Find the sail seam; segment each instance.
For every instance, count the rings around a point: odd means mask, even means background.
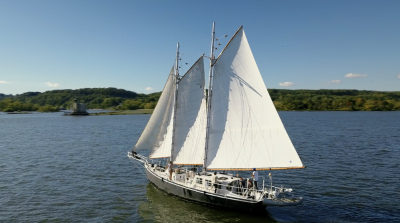
[[[262,127],[258,124],[260,123],[257,118],[257,117],[254,112],[252,107],[248,104],[247,105],[249,109],[249,112],[256,121],[255,124],[258,128],[258,132],[261,132]],[[268,155],[268,159],[271,166],[273,164],[271,158],[270,152],[268,146],[265,141],[264,136],[262,133],[261,135],[264,140],[264,144],[265,144]],[[241,67],[246,70],[246,73],[249,73],[247,67],[244,65],[247,64],[243,62],[244,60],[239,55],[238,60],[240,61]],[[264,154],[260,151],[259,147],[256,147],[260,153],[263,157],[264,160],[268,160],[262,155]],[[246,99],[247,102],[248,100],[248,98],[246,93],[244,90],[244,96]],[[254,90],[260,97],[262,97],[258,92]],[[252,89],[252,87],[247,84],[245,85]],[[241,78],[240,80],[243,81],[245,81]],[[245,34],[243,32],[243,34],[245,38]],[[251,48],[248,45],[249,49]],[[252,76],[248,77],[251,78],[252,78]],[[233,68],[236,69],[236,67]],[[247,83],[246,80],[245,82]]]

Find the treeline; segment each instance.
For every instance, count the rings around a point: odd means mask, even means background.
[[[269,89],[269,92],[272,99],[277,110],[285,111],[289,110],[290,111],[294,110],[299,111],[400,111],[400,92],[363,91],[353,90],[291,90]]]
[[[42,93],[38,92],[29,92],[18,95],[10,95],[0,94],[0,111],[57,111],[61,108],[69,109],[75,98],[80,102],[84,102],[89,109],[119,109],[123,110],[152,109],[154,108],[162,92],[147,94],[140,94],[130,91],[114,88],[85,88],[76,90],[55,90]],[[270,95],[277,110],[286,111],[284,110],[309,111],[400,111],[400,92],[361,91],[355,90],[293,90],[269,89]]]
[[[61,108],[69,109],[76,98],[78,103],[79,101],[85,103],[88,109],[117,109],[132,110],[145,108],[148,109],[153,109],[155,106],[161,93],[144,94],[140,94],[130,91],[114,88],[83,88],[85,89],[69,90],[55,90],[42,93],[38,92],[29,92],[17,95],[8,95],[0,94],[0,111],[53,111],[58,110]]]
[[[0,100],[1,100],[8,97],[12,97],[14,95],[8,95],[0,93]]]

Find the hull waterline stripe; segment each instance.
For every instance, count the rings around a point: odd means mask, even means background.
[[[178,163],[174,163],[174,165],[196,165],[203,166],[203,164],[195,164],[197,163],[189,164],[184,164]]]
[[[301,167],[280,167],[264,168],[255,168],[258,170],[280,170],[297,169],[303,169],[307,167],[303,166]],[[234,171],[251,171],[254,169],[252,168],[208,168],[208,170],[225,170]]]

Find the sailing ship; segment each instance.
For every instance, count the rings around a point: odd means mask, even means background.
[[[271,206],[291,206],[301,204],[304,198],[291,195],[292,189],[273,186],[271,172],[267,180],[262,177],[241,179],[240,173],[247,173],[241,171],[267,171],[305,168],[302,163],[283,125],[266,88],[252,53],[242,26],[236,32],[216,59],[214,54],[215,22],[212,30],[211,57],[201,56],[183,76],[179,76],[179,42],[175,62],[170,72],[166,83],[157,105],[145,128],[132,151],[128,153],[128,157],[142,165],[150,182],[160,189],[170,194],[189,200],[206,204],[243,210],[256,210]],[[205,89],[204,57],[210,60],[208,93]],[[149,156],[138,154],[142,150],[152,150]],[[168,168],[163,162],[168,158]],[[258,180],[257,188],[254,184],[254,180]]]

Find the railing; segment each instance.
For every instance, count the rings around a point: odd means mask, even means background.
[[[235,196],[240,196],[247,199],[247,198],[251,198],[254,200],[261,200],[265,198],[269,193],[269,192],[264,186],[264,179],[263,182],[262,189],[255,189],[254,184],[250,187],[249,188],[247,183],[246,186],[242,186],[232,185],[220,183],[216,183],[217,190],[217,194],[236,197]],[[190,183],[195,187],[193,188],[199,187],[209,191],[212,190],[212,191],[216,190],[214,185],[210,180],[206,179],[202,179],[201,183],[196,182],[195,177],[193,178],[188,178],[190,179]],[[232,181],[233,182],[239,183],[239,180]],[[185,183],[186,185],[187,181],[185,178]],[[247,182],[250,179],[246,179]]]
[[[272,184],[266,187],[264,177],[260,176],[258,183],[260,183],[256,189],[253,178],[245,178],[246,186],[231,185],[222,183],[221,182],[217,183],[217,194],[228,196],[241,196],[247,199],[262,200],[266,198],[271,199],[277,199],[280,194],[285,194],[285,192],[291,192],[293,189],[288,188],[272,186]],[[195,167],[179,167],[174,169],[175,175],[173,181],[180,182],[186,185],[190,184],[194,188],[199,187],[205,190],[211,191],[215,191],[215,185],[209,180],[211,179],[204,178],[204,175],[209,176],[209,172],[205,174],[197,172],[198,168],[192,169]],[[128,154],[129,157],[141,162],[151,164],[154,169],[161,173],[166,173],[166,169],[162,164],[161,160],[157,163],[153,160],[139,154],[132,154],[130,151]],[[183,179],[177,179],[177,174],[184,174]],[[201,183],[196,182],[196,176],[201,177]],[[235,184],[239,184],[239,179],[235,178],[237,179],[229,182],[235,182]],[[253,186],[249,187],[248,185],[249,180]],[[179,171],[175,170],[179,169]]]

